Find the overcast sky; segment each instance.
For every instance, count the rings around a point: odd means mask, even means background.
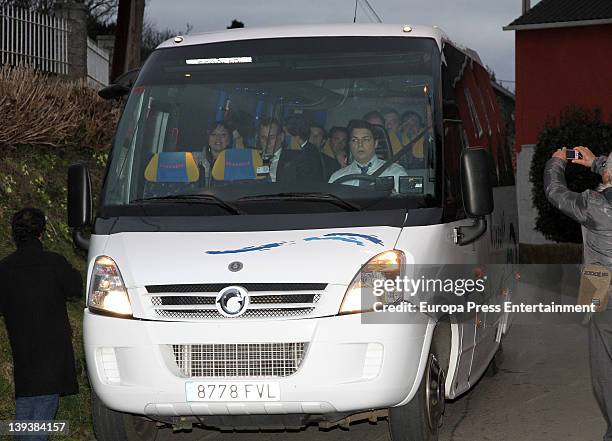
[[[477,51],[484,63],[493,68],[498,79],[514,81],[514,31],[501,31],[503,27],[519,16],[521,12],[521,0],[369,0],[371,4],[385,23],[437,25],[445,31],[452,39]],[[146,16],[157,28],[183,31],[187,22],[193,27],[192,33],[225,29],[234,18],[242,20],[248,28],[283,24],[303,24],[353,22],[355,0],[227,0],[223,1],[201,0],[147,0]],[[371,22],[360,7],[358,13],[358,22]],[[514,89],[513,83],[506,83],[509,88]]]

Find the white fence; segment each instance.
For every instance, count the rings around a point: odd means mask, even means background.
[[[108,85],[109,81],[109,67],[110,63],[109,59],[109,55],[107,51],[98,47],[94,41],[88,38],[87,41],[87,80],[89,85],[94,88],[97,89]]]
[[[68,74],[68,41],[69,27],[67,21],[54,17],[15,7],[5,6],[0,9],[0,64],[19,65],[30,65],[43,71],[58,74]]]

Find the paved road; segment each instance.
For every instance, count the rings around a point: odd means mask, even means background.
[[[601,441],[605,425],[591,393],[586,330],[580,323],[581,317],[574,315],[542,314],[517,316],[511,331],[505,341],[503,357],[498,375],[491,378],[485,377],[468,393],[447,405],[440,441]],[[386,421],[382,421],[375,425],[364,423],[352,426],[350,431],[336,429],[325,432],[315,427],[296,433],[222,433],[197,429],[190,433],[172,435],[169,429],[162,431],[161,439],[175,441],[272,441],[388,441]],[[561,302],[561,296],[526,285],[522,291],[526,298]]]

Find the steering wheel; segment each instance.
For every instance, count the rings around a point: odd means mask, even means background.
[[[362,180],[367,181],[371,183],[375,183],[378,176],[375,176],[363,174],[349,174],[351,175],[346,175],[340,177],[331,183],[341,183],[352,180]]]

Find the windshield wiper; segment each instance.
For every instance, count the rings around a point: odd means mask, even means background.
[[[156,202],[163,201],[176,202],[174,201],[185,202],[212,203],[223,208],[228,212],[235,215],[245,215],[247,213],[218,197],[210,194],[195,194],[193,195],[173,195],[158,197],[143,198],[130,201],[130,203]]]
[[[302,201],[325,202],[331,203],[348,211],[362,211],[361,207],[351,202],[345,200],[331,193],[298,192],[288,192],[284,193],[280,193],[243,197],[237,200],[242,201],[265,200],[283,200]]]

